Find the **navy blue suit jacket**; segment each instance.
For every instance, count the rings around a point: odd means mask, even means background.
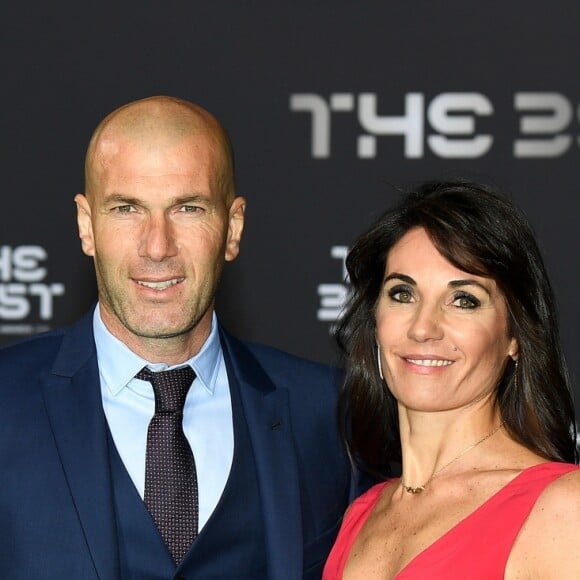
[[[92,312],[70,328],[47,333],[0,350],[0,578],[46,580],[119,579],[119,566],[105,417],[102,408],[97,361],[92,329]],[[221,330],[221,338],[229,379],[238,383],[254,454],[264,519],[269,580],[290,580],[319,577],[323,563],[333,541],[345,507],[353,495],[352,476],[337,434],[335,412],[338,376],[330,368],[292,356],[272,348],[244,343]]]

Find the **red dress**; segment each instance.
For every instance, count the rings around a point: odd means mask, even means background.
[[[523,471],[472,513],[420,553],[402,570],[395,576],[395,580],[466,580],[500,580],[504,578],[505,567],[513,544],[522,526],[540,494],[555,479],[579,467],[571,464],[550,462],[534,466]],[[354,502],[346,515],[337,538],[325,566],[322,580],[340,580],[352,546],[358,534],[380,497],[385,486],[395,480],[391,480],[374,486]]]

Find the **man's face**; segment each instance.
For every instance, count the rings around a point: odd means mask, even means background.
[[[185,336],[196,352],[209,334],[213,301],[224,260],[232,260],[237,256],[243,224],[244,199],[228,200],[226,194],[218,190],[216,177],[219,162],[216,143],[202,134],[169,143],[135,143],[126,139],[104,140],[95,156],[97,178],[87,197],[80,195],[76,198],[79,209],[79,228],[84,252],[94,258],[102,317],[109,330],[131,348],[154,340]]]

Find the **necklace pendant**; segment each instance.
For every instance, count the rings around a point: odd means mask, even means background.
[[[422,493],[425,489],[425,486],[414,487],[406,485],[407,484],[402,483],[402,485],[404,489],[407,493],[414,494],[418,494]]]

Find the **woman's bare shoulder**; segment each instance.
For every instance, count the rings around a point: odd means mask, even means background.
[[[576,525],[580,528],[580,479],[580,467],[564,474],[557,478],[549,484],[539,497],[533,509],[529,519],[536,518],[546,525],[552,522],[550,527],[554,527],[554,517],[563,522],[569,521],[570,525]]]
[[[574,469],[551,482],[540,495],[522,528],[512,550],[505,579],[512,577],[525,578],[537,577],[563,580],[580,578],[580,550],[578,550],[578,539],[580,535],[580,469]],[[517,567],[517,574],[512,576],[509,572],[516,572]]]

